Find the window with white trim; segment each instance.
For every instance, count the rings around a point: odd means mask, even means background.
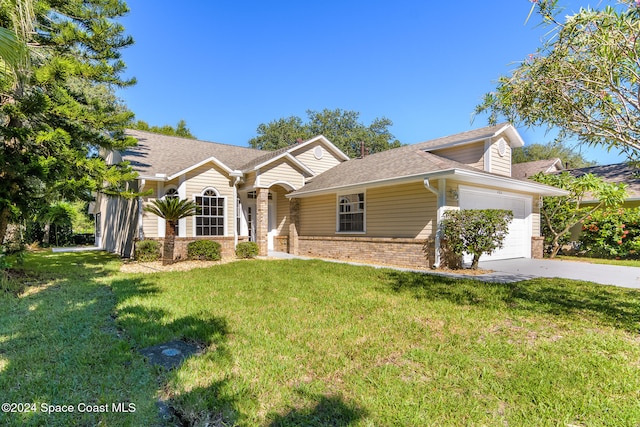
[[[164,198],[166,199],[170,199],[179,198],[178,190],[174,187],[171,187],[167,189],[166,188]],[[179,237],[179,221],[175,223],[175,235]]]
[[[202,196],[196,196],[195,200],[198,207],[198,213],[195,217],[195,236],[224,236],[224,221],[225,201],[224,197],[220,197],[214,190],[209,189],[203,192]]]
[[[338,199],[338,223],[337,232],[364,232],[364,218],[365,202],[364,193],[353,193],[355,194],[340,195]]]

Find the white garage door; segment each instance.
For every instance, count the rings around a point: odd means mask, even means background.
[[[512,210],[514,217],[509,227],[509,232],[505,240],[503,248],[495,251],[490,255],[483,255],[480,260],[493,260],[513,258],[531,258],[531,198],[510,193],[506,193],[497,191],[473,189],[461,186],[459,190],[459,205],[461,209],[499,209]],[[472,258],[468,257],[464,262],[470,262]]]

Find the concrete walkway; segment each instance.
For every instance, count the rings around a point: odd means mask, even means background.
[[[427,274],[434,274],[447,277],[472,279],[490,282],[508,283],[542,277],[555,278],[562,278],[594,282],[599,284],[610,285],[629,288],[640,289],[640,268],[595,264],[584,262],[560,260],[540,260],[519,258],[506,260],[480,262],[479,268],[483,270],[492,270],[492,273],[475,276],[432,271],[427,269],[422,270],[375,265],[368,265],[377,268],[392,268],[403,271],[412,271]],[[286,253],[270,251],[268,257],[290,259],[314,259],[309,257],[297,256]],[[356,263],[327,259],[323,261],[346,263],[356,265],[367,265],[369,264]]]
[[[494,273],[481,276],[479,279],[502,282],[507,282],[530,279],[539,277],[560,278],[588,281],[606,285],[613,285],[621,287],[640,289],[640,268],[587,263],[587,262],[560,260],[549,260],[521,259],[504,260],[479,262],[479,269],[494,270]]]

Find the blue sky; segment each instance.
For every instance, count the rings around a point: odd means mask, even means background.
[[[172,1],[128,0],[131,11],[121,22],[137,43],[124,51],[128,77],[135,76],[139,84],[118,93],[138,118],[154,125],[175,124],[182,118],[199,139],[244,146],[255,136],[258,124],[293,115],[306,119],[306,110],[342,109],[359,111],[361,122],[368,124],[376,117],[388,117],[395,124],[389,129],[402,143],[411,144],[484,126],[487,118],[477,117],[471,122],[472,111],[485,93],[494,89],[496,79],[535,51],[547,29],[537,26],[534,19],[524,25],[532,3],[527,0],[507,0],[446,2],[357,0],[293,1],[194,0]],[[617,153],[583,148],[584,157],[602,164],[624,161]],[[526,143],[545,143],[551,139],[542,132],[519,129]],[[563,1],[568,13],[589,3],[577,1]]]

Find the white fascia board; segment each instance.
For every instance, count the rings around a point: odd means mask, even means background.
[[[493,135],[495,137],[504,132],[506,133],[509,138],[509,141],[512,148],[516,148],[524,146],[524,141],[514,126],[510,124],[507,124]]]
[[[478,184],[501,188],[508,190],[533,193],[545,196],[559,196],[568,195],[567,191],[554,187],[529,181],[525,181],[478,172],[458,169],[450,169],[432,173],[423,173],[387,179],[378,180],[366,182],[308,191],[298,191],[291,195],[285,195],[289,198],[298,198],[314,196],[326,194],[332,194],[339,191],[346,191],[352,189],[367,187],[379,187],[426,179],[454,179],[461,182],[478,185]]]
[[[456,169],[452,169],[423,175],[428,178],[439,178],[454,179],[458,181],[476,185],[479,184],[516,191],[535,193],[544,196],[564,196],[570,194],[565,190],[551,186],[530,181],[526,181],[522,180],[466,170]]]
[[[260,164],[256,166],[251,170],[258,171],[268,165],[278,160],[285,158],[290,161],[296,166],[304,172],[312,176],[315,175],[314,172],[307,167],[288,152],[285,152]]]
[[[304,191],[304,186],[301,191],[296,191],[294,195],[288,194],[284,197],[291,198],[299,198],[341,192],[371,187],[379,187],[415,181],[420,181],[426,175],[423,173],[404,176],[377,180],[346,185],[342,185],[310,191]]]
[[[290,149],[286,151],[291,153],[299,149],[318,141],[322,142],[325,147],[344,160],[349,160],[350,158],[341,150],[330,141],[323,135],[319,135],[315,137],[296,145],[292,145]]]
[[[448,148],[480,142],[490,138],[494,138],[505,132],[509,138],[511,147],[522,147],[525,143],[513,125],[508,124],[492,134],[486,134],[476,138],[452,142],[442,145],[425,148],[424,150],[428,152]]]
[[[236,176],[232,175],[235,171],[230,168],[216,158],[214,157],[210,157],[187,168],[170,175],[159,173],[154,174],[156,175],[139,175],[137,179],[145,179],[149,181],[169,181],[181,176],[199,167],[208,163],[213,163],[221,168],[231,176]]]

